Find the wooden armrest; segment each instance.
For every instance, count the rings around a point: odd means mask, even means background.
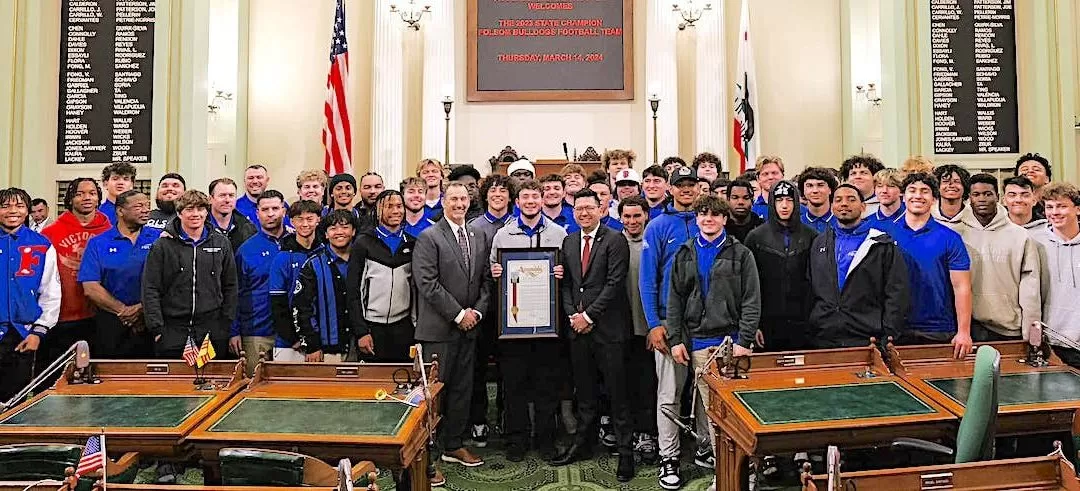
[[[114,462],[108,465],[109,477],[125,472],[133,466],[138,466],[140,456],[138,452],[127,452]]]
[[[371,473],[377,473],[377,469],[373,462],[369,461],[360,461],[352,467],[351,474],[352,481],[354,482],[358,480],[366,474]]]

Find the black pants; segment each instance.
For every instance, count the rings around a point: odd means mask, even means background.
[[[554,440],[559,403],[559,391],[567,365],[563,357],[559,339],[501,340],[498,347],[500,368],[504,390],[504,434],[508,442],[528,449],[529,429],[529,418],[528,403],[533,402],[535,413],[535,434],[537,443],[550,445]]]
[[[1021,336],[1006,336],[998,333],[987,328],[980,323],[973,320],[971,324],[971,336],[974,342],[986,342],[1009,341],[1013,341],[1022,339]]]
[[[598,386],[602,382],[610,403],[612,421],[614,425],[618,449],[621,455],[629,455],[632,450],[632,437],[633,429],[627,397],[625,367],[625,343],[602,344],[595,342],[592,336],[583,335],[569,341],[580,427],[576,435],[579,444],[590,444],[589,438],[595,438],[598,419]]]
[[[634,432],[657,436],[657,382],[654,353],[646,348],[646,336],[635,336],[626,344],[626,355],[627,391],[632,417]]]
[[[97,358],[94,351],[93,342],[95,338],[95,324],[92,318],[74,321],[58,322],[43,338],[37,354],[36,369],[39,373],[68,350],[76,342],[82,340],[90,344],[91,358]]]
[[[7,333],[0,341],[0,403],[5,402],[17,393],[30,382],[34,366],[35,352],[18,353],[14,350],[23,339],[13,326],[8,326]]]
[[[447,342],[422,342],[425,358],[429,363],[433,355],[438,355],[440,376],[444,384],[441,413],[442,417],[439,430],[439,443],[443,452],[454,451],[463,447],[464,434],[467,428],[469,416],[469,407],[472,391],[476,348],[475,337],[458,336],[455,340]]]
[[[487,424],[488,403],[487,382],[489,377],[496,380],[496,403],[499,416],[503,414],[504,394],[501,374],[499,349],[495,321],[495,313],[493,312],[489,315],[485,315],[478,328],[479,332],[476,341],[476,361],[474,365],[474,379],[470,407],[469,423],[473,425]],[[493,359],[496,363],[493,370],[490,363]]]
[[[764,338],[765,346],[759,348],[763,352],[778,352],[810,349],[811,344],[808,335],[807,324],[801,320],[783,319],[763,319],[760,328]]]
[[[1070,348],[1053,345],[1051,348],[1056,355],[1066,364],[1074,368],[1080,368],[1080,351]]]
[[[906,330],[900,334],[897,345],[920,345],[943,344],[950,344],[956,333],[950,332],[925,332]]]
[[[105,311],[99,311],[95,316],[95,336],[91,344],[91,357],[97,359],[148,359],[154,356],[153,346],[149,333],[143,328],[141,332],[135,332],[132,327],[124,325],[116,315]]]
[[[368,323],[374,345],[374,355],[369,355],[361,352],[360,358],[365,361],[374,362],[401,363],[407,363],[411,361],[409,354],[411,346],[414,342],[414,327],[411,319],[407,317],[399,321],[389,324]]]

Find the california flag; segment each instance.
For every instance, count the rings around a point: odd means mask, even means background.
[[[756,93],[756,85],[754,63],[749,31],[749,21],[748,0],[742,0],[740,27],[740,34],[737,58],[737,71],[735,83],[734,117],[733,132],[733,146],[740,158],[740,172],[754,168],[756,160],[760,152],[760,139],[757,134],[758,124],[756,113],[758,107]]]

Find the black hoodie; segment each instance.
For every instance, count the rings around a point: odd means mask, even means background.
[[[142,296],[147,328],[153,337],[162,336],[157,347],[159,351],[174,351],[183,347],[190,333],[199,344],[208,331],[215,343],[227,340],[230,326],[235,317],[237,308],[237,285],[235,261],[229,241],[224,235],[205,228],[202,237],[193,240],[181,234],[179,218],[175,218],[167,225],[161,238],[155,242],[148,255],[142,275]]]
[[[810,308],[810,286],[806,274],[812,243],[817,234],[815,230],[801,222],[802,213],[797,186],[789,181],[779,181],[773,188],[768,201],[768,220],[748,234],[745,243],[755,257],[763,293],[761,298],[762,312],[760,328],[763,333],[767,352],[809,348],[806,329]],[[781,189],[794,198],[794,209],[786,225],[781,223],[776,208],[777,192]]]

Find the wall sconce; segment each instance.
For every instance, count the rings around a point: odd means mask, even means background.
[[[220,90],[214,90],[215,93],[207,107],[210,114],[216,114],[221,107],[223,101],[233,101],[233,93]]]
[[[430,5],[425,5],[421,7],[415,4],[415,0],[409,0],[408,3],[400,8],[395,4],[390,4],[390,12],[399,14],[400,18],[407,26],[415,31],[420,29],[420,22],[424,14],[432,12]]]
[[[684,0],[673,4],[673,11],[679,14],[684,21],[678,25],[678,30],[685,30],[687,26],[693,26],[693,24],[702,18],[706,11],[712,11],[711,2],[704,2],[703,7],[701,3],[695,4],[695,0]]]
[[[866,86],[860,85],[856,85],[856,92],[859,94],[863,94],[866,100],[876,106],[880,106],[882,99],[877,90],[875,83],[869,82]]]

